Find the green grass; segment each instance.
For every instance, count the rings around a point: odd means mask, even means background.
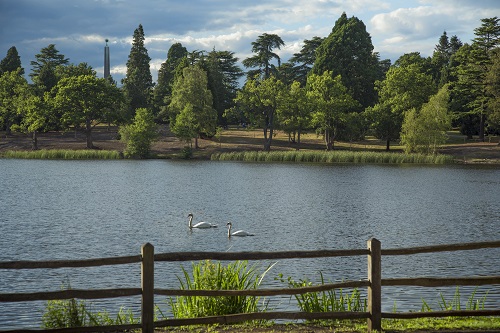
[[[118,151],[98,150],[68,150],[56,149],[54,150],[45,150],[23,151],[7,151],[0,157],[7,158],[30,159],[118,159],[122,157]]]
[[[448,164],[453,163],[453,157],[446,155],[436,155],[408,154],[388,152],[365,152],[343,151],[273,151],[269,152],[257,151],[245,151],[243,152],[215,153],[211,156],[211,160],[228,161],[268,162],[293,162],[316,163],[363,163],[386,164],[402,164],[406,163],[421,164]]]

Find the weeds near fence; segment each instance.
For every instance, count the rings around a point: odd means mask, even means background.
[[[122,158],[120,153],[118,151],[98,150],[68,150],[56,149],[54,150],[45,150],[23,151],[6,151],[1,157],[7,158],[30,159],[117,159]]]
[[[367,299],[362,297],[361,294],[356,287],[351,294],[347,293],[344,293],[341,288],[338,293],[334,290],[329,290],[321,292],[300,294],[294,295],[295,298],[301,311],[306,312],[365,312],[367,308]],[[308,287],[313,285],[313,283],[307,279],[302,279],[295,281],[290,277],[284,279],[282,274],[280,273],[276,279],[287,284],[291,288],[295,288]],[[325,283],[323,275],[320,271],[320,285],[326,284]]]
[[[242,152],[215,153],[211,156],[211,160],[228,161],[268,162],[293,162],[316,163],[363,163],[386,164],[402,164],[406,163],[421,164],[449,164],[453,163],[453,157],[448,155],[435,155],[413,154],[408,154],[388,152],[366,152],[344,151],[273,151],[269,152],[259,151],[246,151]]]
[[[248,266],[248,261],[236,261],[225,266],[218,262],[214,262],[207,260],[196,263],[192,263],[192,270],[191,274],[182,266],[183,277],[178,277],[181,290],[242,290],[257,289],[266,274],[272,268],[272,264],[262,273],[258,275],[256,266]],[[196,296],[180,296],[168,300],[175,318],[188,318],[253,312],[264,311],[258,305],[260,298],[253,296],[224,296],[218,297]]]
[[[440,297],[438,304],[441,311],[459,311],[463,309],[461,299],[461,295],[458,285],[451,300],[447,301],[441,292]],[[476,298],[477,286],[472,294],[468,299],[465,305],[465,310],[484,310],[487,294],[478,299]],[[422,299],[423,304],[421,310],[422,312],[433,311],[432,309],[426,301]]]

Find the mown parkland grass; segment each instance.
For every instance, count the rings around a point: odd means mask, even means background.
[[[448,155],[434,155],[410,154],[387,152],[375,152],[369,151],[365,152],[347,151],[273,151],[269,152],[257,151],[242,151],[238,152],[215,153],[211,155],[211,160],[226,161],[268,162],[294,162],[317,163],[362,163],[385,164],[403,164],[407,163],[420,164],[449,164],[454,163],[453,157]]]

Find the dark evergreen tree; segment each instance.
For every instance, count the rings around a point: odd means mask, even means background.
[[[449,40],[446,31],[444,31],[435,47],[431,60],[432,68],[432,75],[434,80],[438,87],[442,87],[444,85],[449,82],[450,76],[449,77],[450,70],[450,62],[451,58],[458,50],[463,44],[457,36],[453,36]]]
[[[22,68],[21,61],[20,57],[15,46],[12,46],[7,52],[7,54],[5,58],[0,62],[0,75],[6,72],[10,72],[15,71],[19,68],[21,68],[20,75],[24,75],[24,68]]]
[[[252,42],[252,51],[255,55],[243,60],[243,65],[248,68],[253,68],[258,67],[258,69],[248,71],[247,76],[250,80],[256,76],[254,75],[259,75],[265,79],[269,78],[271,76],[271,72],[276,72],[276,67],[271,62],[274,58],[278,61],[278,69],[281,64],[281,60],[278,54],[272,51],[275,49],[280,49],[280,47],[285,45],[284,41],[278,35],[265,33],[259,36],[256,41]]]
[[[36,61],[31,61],[32,71],[30,76],[37,87],[40,94],[43,95],[44,92],[49,91],[57,84],[57,77],[55,72],[57,67],[68,64],[69,60],[55,48],[55,44],[51,44],[46,47],[41,49],[41,53],[35,55]]]
[[[154,86],[150,69],[150,58],[147,50],[144,45],[145,37],[142,25],[140,24],[138,28],[134,30],[132,46],[127,63],[127,70],[126,77],[122,81],[124,91],[128,110],[128,114],[131,119],[134,115],[137,108],[150,108],[150,103],[152,90]]]
[[[234,106],[234,99],[239,86],[239,80],[244,74],[240,67],[237,65],[238,59],[234,56],[234,52],[228,51],[217,51],[213,49],[202,62],[204,68],[207,73],[208,83],[208,87],[212,94],[213,107],[217,112],[217,124],[223,127],[227,125],[227,121],[224,116],[225,110],[229,109]]]
[[[369,34],[364,23],[356,17],[352,17],[348,19],[344,12],[337,21],[330,34],[317,49],[315,62],[311,72],[320,76],[326,71],[331,71],[333,77],[341,75],[342,82],[347,88],[353,97],[364,107],[373,105],[377,97],[374,88],[374,83],[379,75],[379,66],[376,55],[372,52],[374,48]]]
[[[310,40],[304,40],[304,44],[301,49],[299,53],[295,53],[290,59],[290,62],[296,66],[294,68],[295,80],[299,81],[303,85],[305,85],[309,73],[316,59],[316,52],[317,48],[321,45],[325,38],[315,36]]]

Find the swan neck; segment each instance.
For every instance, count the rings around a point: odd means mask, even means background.
[[[192,224],[193,216],[191,216],[193,215],[189,216],[189,228],[192,228]]]

